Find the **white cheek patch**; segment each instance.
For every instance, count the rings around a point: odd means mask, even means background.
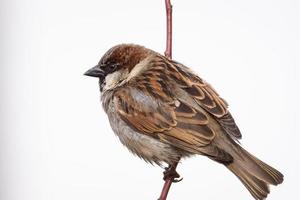
[[[116,71],[112,73],[107,75],[105,78],[105,84],[103,88],[103,90],[108,90],[112,89],[116,87],[121,78],[121,74],[122,75],[119,71]]]
[[[123,70],[119,70],[107,75],[105,78],[103,89],[104,91],[113,89],[124,84],[129,81],[133,78],[137,76],[147,69],[149,65],[149,61],[152,59],[150,57],[145,59],[139,63],[132,69],[130,73],[129,73],[127,69]]]

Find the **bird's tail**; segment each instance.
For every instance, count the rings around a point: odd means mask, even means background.
[[[280,172],[258,159],[239,146],[238,147],[238,152],[234,153],[233,157],[234,161],[227,166],[229,170],[233,172],[241,181],[249,191],[256,200],[261,200],[266,198],[269,193],[269,185],[277,185],[283,182],[283,176]]]

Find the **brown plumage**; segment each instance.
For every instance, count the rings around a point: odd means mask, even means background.
[[[267,197],[270,184],[275,185],[282,183],[283,175],[278,171],[256,158],[241,147],[236,141],[241,138],[241,134],[232,116],[227,108],[227,104],[211,86],[185,66],[153,51],[137,45],[123,44],[111,48],[102,58],[97,66],[88,71],[85,75],[99,77],[99,82],[102,93],[101,97],[104,108],[108,115],[112,127],[122,143],[127,146],[129,150],[146,161],[160,165],[165,162],[172,166],[182,158],[195,154],[204,155],[224,165],[238,177],[255,199],[263,199]]]

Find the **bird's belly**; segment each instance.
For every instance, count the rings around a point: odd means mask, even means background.
[[[134,154],[145,160],[146,162],[155,163],[159,165],[163,163],[171,164],[178,161],[182,155],[182,153],[170,145],[162,142],[155,138],[135,131],[122,120],[119,115],[115,111],[115,110],[112,104],[107,112],[111,126],[113,130],[123,144]]]

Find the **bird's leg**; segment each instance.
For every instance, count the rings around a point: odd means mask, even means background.
[[[169,179],[172,179],[172,182],[179,182],[183,179],[179,177],[181,176],[178,174],[176,170],[177,164],[176,162],[176,165],[170,165],[167,167],[166,167],[164,172],[163,173],[164,175],[163,180],[165,180],[165,181]],[[179,178],[181,179],[178,179]]]
[[[182,177],[181,179],[177,179],[181,176],[176,172],[176,168],[178,164],[178,162],[174,163],[176,164],[170,165],[168,166],[170,167],[165,168],[164,174],[164,178],[163,178],[165,181],[161,194],[158,200],[166,200],[170,187],[173,182],[178,182],[182,180]]]

